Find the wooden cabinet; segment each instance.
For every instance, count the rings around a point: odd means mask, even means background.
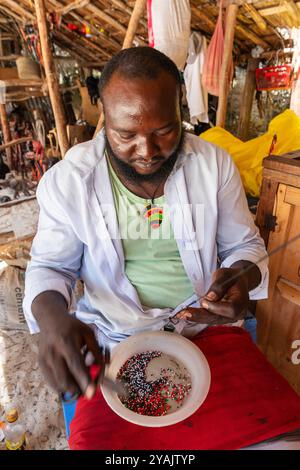
[[[261,194],[256,220],[266,244],[269,253],[281,245],[299,234],[299,238],[269,257],[270,280],[268,300],[259,301],[256,308],[258,344],[262,351],[277,370],[285,377],[298,393],[300,393],[300,364],[293,363],[292,356],[295,351],[292,347],[294,342],[300,339],[300,150],[294,153],[273,157],[269,157],[264,160],[263,178]]]

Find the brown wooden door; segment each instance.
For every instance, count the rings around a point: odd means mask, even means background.
[[[290,383],[300,394],[300,364],[293,363],[292,358],[294,350],[292,346],[295,341],[300,339],[300,238],[269,258],[270,275],[269,296],[268,300],[258,302],[256,312],[258,324],[258,345],[273,365]],[[274,232],[270,232],[268,246],[269,253],[277,247],[300,233],[300,188],[280,184],[276,195],[273,213],[276,217],[277,226]]]

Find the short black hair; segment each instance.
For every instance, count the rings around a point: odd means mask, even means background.
[[[99,86],[100,98],[103,99],[103,92],[115,72],[117,72],[127,78],[137,78],[156,79],[163,70],[174,78],[180,90],[181,85],[181,75],[176,65],[171,59],[161,52],[151,47],[133,47],[122,50],[113,56],[111,60],[107,63],[102,72],[100,79]]]

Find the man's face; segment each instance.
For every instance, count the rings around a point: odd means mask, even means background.
[[[104,91],[103,101],[105,116],[105,129],[110,153],[122,164],[122,168],[127,168],[139,179],[151,179],[151,175],[158,175],[167,163],[170,157],[173,159],[181,141],[181,123],[179,90],[174,78],[164,71],[155,79],[130,79],[115,73]]]

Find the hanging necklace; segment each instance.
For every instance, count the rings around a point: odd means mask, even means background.
[[[137,212],[141,215],[150,223],[150,227],[153,229],[158,229],[160,226],[163,220],[164,213],[163,206],[159,206],[155,204],[154,199],[155,201],[155,196],[162,182],[162,180],[161,180],[155,190],[152,197],[148,195],[150,194],[143,187],[143,189],[147,194],[150,201],[145,204],[145,207],[141,214],[140,210]],[[112,166],[107,152],[106,153],[106,157],[112,170],[115,172],[115,171]]]
[[[155,204],[154,200],[157,192],[161,184],[161,180],[153,195],[151,198],[151,202],[146,204],[143,215],[145,219],[149,222],[152,229],[158,229],[163,221],[164,212],[163,210],[163,206],[159,206]]]

